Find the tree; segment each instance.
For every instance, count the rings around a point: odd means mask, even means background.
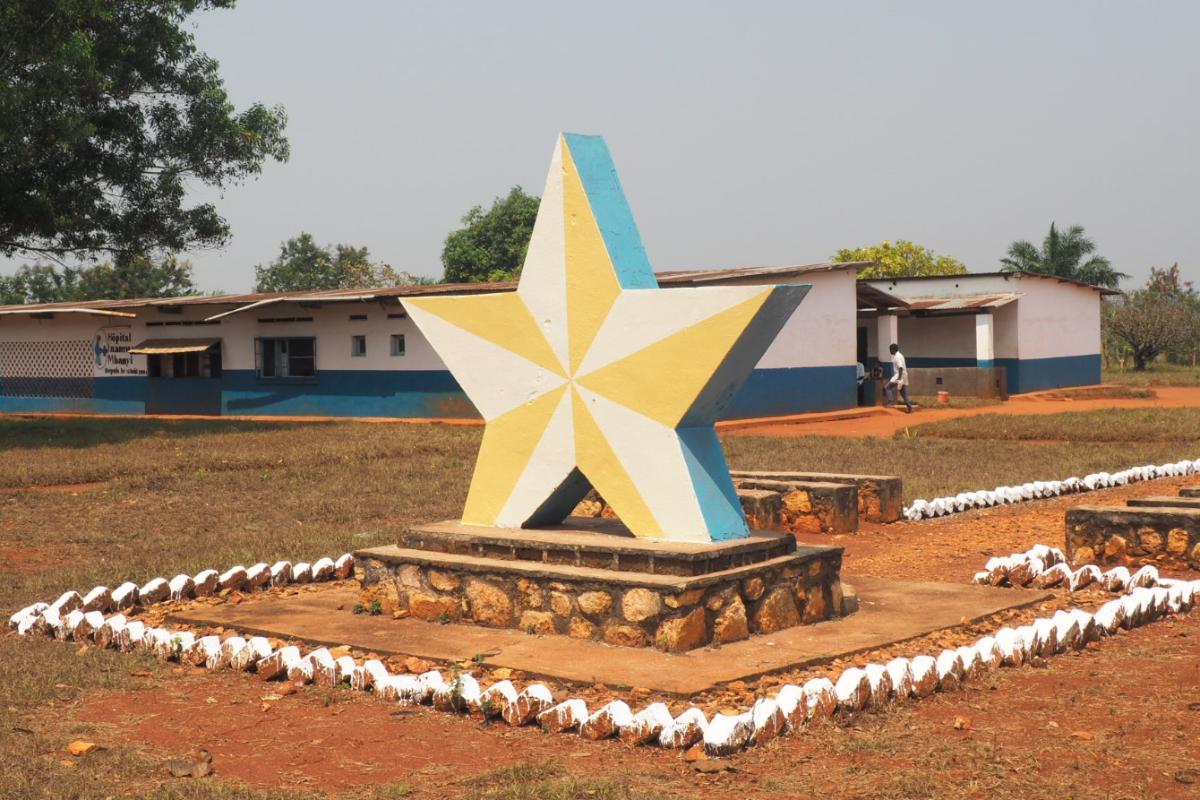
[[[303,232],[298,236],[281,243],[279,256],[268,265],[256,265],[256,291],[262,292],[327,290],[349,288],[369,288],[426,283],[430,280],[398,272],[386,263],[372,262],[367,248],[341,244],[330,247],[321,247],[309,233]]]
[[[1200,314],[1197,310],[1197,295],[1191,283],[1181,281],[1177,264],[1167,269],[1152,268],[1150,277],[1145,287],[1122,295],[1114,301],[1106,303],[1103,320],[1106,336],[1123,344],[1134,358],[1135,370],[1145,370],[1146,366],[1161,354],[1173,350],[1181,350],[1193,343],[1200,332]]]
[[[1116,288],[1121,280],[1130,276],[1114,269],[1108,259],[1101,256],[1093,256],[1084,261],[1084,257],[1093,254],[1096,249],[1094,243],[1086,237],[1083,227],[1074,224],[1061,233],[1053,222],[1040,250],[1030,242],[1022,240],[1013,242],[1009,247],[1007,257],[1001,259],[1002,271],[1048,274],[1109,288]]]
[[[169,255],[157,262],[144,256],[76,268],[72,267],[59,268],[48,264],[23,265],[13,276],[0,276],[0,304],[43,303],[107,299],[123,299],[153,297],[176,297],[195,293],[191,263]]]
[[[461,219],[463,227],[452,232],[446,237],[442,254],[445,281],[453,283],[510,280],[519,276],[532,232],[540,201],[538,197],[527,194],[517,185],[503,198],[497,197],[486,212],[478,205],[470,209]]]
[[[187,189],[199,185],[222,188],[258,174],[267,158],[285,162],[289,153],[283,108],[254,104],[239,113],[229,101],[215,61],[198,50],[185,21],[197,10],[234,7],[234,0],[6,0],[0,4],[0,255],[28,252],[58,259],[108,253],[117,261],[142,254],[224,244],[230,228],[211,203],[187,205]]]
[[[863,261],[873,262],[872,266],[859,270],[858,277],[862,279],[966,274],[966,265],[953,257],[937,254],[932,250],[903,239],[895,242],[884,240],[880,245],[839,250],[831,260],[836,263]]]

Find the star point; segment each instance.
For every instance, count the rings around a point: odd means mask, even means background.
[[[594,486],[636,536],[696,541],[744,537],[748,530],[712,425],[807,291],[808,286],[743,286],[659,290],[606,146],[600,137],[563,133],[558,140],[516,293],[415,298],[406,301],[413,318],[487,422],[463,517],[468,524],[521,527],[559,523]]]

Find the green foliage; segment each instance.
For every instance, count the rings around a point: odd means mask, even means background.
[[[13,276],[0,276],[0,304],[43,303],[107,299],[123,299],[153,297],[176,297],[195,293],[191,263],[169,255],[157,261],[142,256],[83,267],[57,267],[47,264],[23,265]]]
[[[880,245],[839,250],[832,259],[835,263],[862,261],[875,262],[871,266],[858,270],[858,277],[864,279],[965,274],[968,270],[962,262],[950,256],[937,254],[932,250],[910,241],[901,239],[894,242],[885,239]]]
[[[259,173],[266,158],[285,161],[289,153],[283,108],[254,104],[239,113],[229,101],[215,61],[197,49],[188,17],[198,10],[233,7],[235,0],[8,0],[0,5],[0,255],[24,251],[60,257],[106,252],[120,259],[137,254],[223,244],[229,236],[228,226],[212,204],[185,205],[187,189],[199,185],[222,188]]]
[[[1130,276],[1114,269],[1107,258],[1092,255],[1096,249],[1095,245],[1085,234],[1083,227],[1074,224],[1062,232],[1052,223],[1040,249],[1028,241],[1015,241],[1009,247],[1007,257],[1001,259],[1002,271],[1040,273],[1071,279],[1106,288],[1116,288],[1121,280]],[[1085,261],[1085,256],[1092,256]]]
[[[430,279],[397,272],[388,263],[372,262],[367,248],[341,244],[330,247],[319,246],[310,233],[302,232],[298,237],[292,238],[281,244],[279,256],[269,264],[255,266],[257,292],[326,290],[348,288],[370,288],[429,283]]]
[[[506,197],[496,199],[486,212],[478,205],[469,210],[462,218],[463,227],[450,233],[445,240],[442,256],[445,281],[457,283],[510,280],[519,276],[532,232],[539,205],[539,198],[526,194],[520,186],[513,188]]]
[[[1181,279],[1179,268],[1177,264],[1165,269],[1151,268],[1150,277],[1143,288],[1126,293],[1104,305],[1102,327],[1107,351],[1115,348],[1133,357],[1135,370],[1142,371],[1161,354],[1173,352],[1180,353],[1194,349],[1200,333],[1200,298],[1192,284]]]

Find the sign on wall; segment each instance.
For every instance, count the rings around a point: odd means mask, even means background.
[[[131,326],[114,326],[99,329],[94,338],[94,375],[99,376],[146,376],[145,357],[132,355],[128,352],[134,345]]]

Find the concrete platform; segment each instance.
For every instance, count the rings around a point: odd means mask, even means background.
[[[1051,596],[1047,592],[942,583],[911,583],[864,577],[847,581],[856,589],[861,610],[844,619],[794,627],[715,648],[703,648],[680,654],[668,654],[652,648],[613,647],[600,642],[554,635],[537,637],[517,630],[351,614],[359,593],[353,585],[294,595],[267,594],[235,605],[202,606],[169,616],[168,622],[232,628],[244,634],[262,635],[332,646],[346,644],[382,655],[410,655],[433,660],[459,661],[481,656],[484,666],[520,669],[530,676],[584,684],[628,685],[685,697],[719,684],[798,667],[813,665],[953,627],[1005,610],[1037,603]]]

